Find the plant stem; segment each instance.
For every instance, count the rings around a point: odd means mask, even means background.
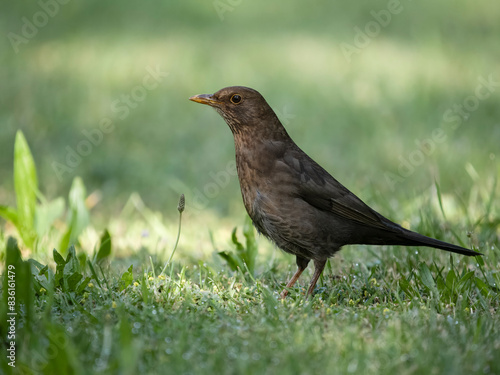
[[[163,269],[161,273],[162,275],[165,271],[167,266],[170,262],[171,261],[176,250],[179,242],[181,230],[182,216],[182,214],[184,210],[184,194],[182,194],[180,198],[178,207],[179,215],[179,221],[177,237],[174,247],[169,257],[169,258],[165,264]]]

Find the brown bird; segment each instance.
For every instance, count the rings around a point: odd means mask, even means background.
[[[291,288],[306,268],[311,259],[314,263],[315,269],[307,294],[311,295],[328,259],[345,245],[352,244],[426,246],[470,256],[483,254],[410,231],[391,221],[372,209],[340,183],[296,145],[290,137],[274,112],[258,91],[246,87],[235,86],[224,88],[211,95],[206,94],[193,96],[190,100],[211,106],[224,118],[234,136],[237,169],[244,205],[257,230],[286,252],[296,256],[297,270],[281,294],[282,298],[288,294],[287,288]]]

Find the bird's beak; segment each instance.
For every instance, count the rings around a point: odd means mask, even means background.
[[[213,96],[209,94],[199,94],[201,95],[196,95],[189,98],[189,100],[199,103],[208,105],[213,106],[215,106],[220,103],[219,102],[213,99]]]

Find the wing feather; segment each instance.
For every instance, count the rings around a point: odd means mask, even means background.
[[[358,223],[386,230],[391,228],[386,224],[391,222],[379,214],[368,206],[360,199],[335,179],[331,175],[299,149],[300,150],[291,150],[285,154],[284,161],[292,173],[296,174],[301,182],[297,192],[306,202],[318,209],[330,212],[343,218],[354,221]]]

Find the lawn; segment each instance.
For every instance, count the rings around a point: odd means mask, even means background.
[[[0,19],[2,33],[0,63],[0,262],[2,302],[0,309],[0,373],[13,374],[346,374],[500,374],[500,321],[499,317],[500,251],[499,157],[500,131],[499,6],[447,0],[435,4],[406,1],[335,2],[308,4],[295,0],[284,3],[233,1],[135,3],[130,1],[32,2],[22,1],[5,3]],[[228,85],[246,85],[261,91],[298,145],[364,201],[390,219],[420,233],[480,251],[485,256],[470,258],[427,248],[347,246],[329,262],[311,300],[303,297],[313,270],[308,269],[284,301],[277,297],[295,269],[295,260],[255,233],[244,212],[234,167],[234,149],[230,131],[216,112],[188,101],[193,94],[210,93]],[[179,214],[179,195],[185,195],[185,208]]]

